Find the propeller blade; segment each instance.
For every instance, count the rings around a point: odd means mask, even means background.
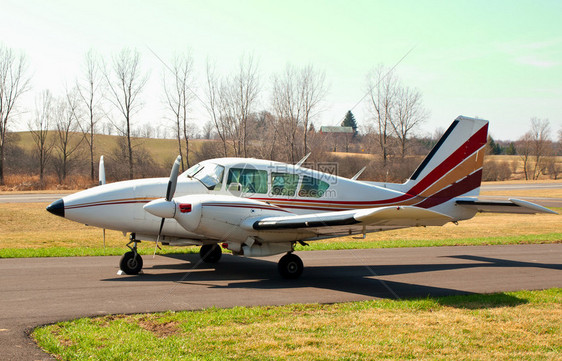
[[[159,248],[158,243],[161,236],[161,235],[165,220],[165,218],[162,218],[158,234],[157,239],[155,243],[155,247],[153,255],[153,260],[155,257],[156,249]]]
[[[175,161],[172,168],[166,192],[165,204],[160,200],[155,201],[151,202],[153,207],[159,209],[163,206],[167,208],[166,206],[171,202],[175,192],[176,188],[178,175],[181,162],[181,156],[178,156]],[[163,216],[162,218],[157,238],[155,243],[155,247],[154,251],[153,258],[155,258],[156,249],[160,247],[158,245],[162,232],[163,227],[164,225],[165,219]],[[148,208],[146,204],[143,208],[150,212],[151,205]],[[175,211],[175,203],[173,206],[174,213]]]
[[[159,238],[162,232],[163,226],[164,226],[165,218],[162,218],[159,230],[158,237]]]
[[[166,194],[166,199],[167,201],[171,201],[175,192],[177,183],[177,179],[181,162],[181,156],[178,156],[175,161],[172,168]]]

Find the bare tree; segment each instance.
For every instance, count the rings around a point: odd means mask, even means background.
[[[538,179],[539,176],[544,173],[546,166],[543,161],[544,157],[548,156],[551,150],[550,133],[550,123],[548,119],[540,119],[535,117],[531,119],[531,127],[530,132],[532,143],[532,147],[535,159],[533,171],[533,179]]]
[[[58,101],[54,110],[56,132],[55,133],[54,148],[57,150],[53,157],[53,164],[58,177],[59,183],[64,182],[71,169],[74,164],[75,156],[79,154],[80,145],[83,140],[89,138],[79,137],[77,131],[79,127],[78,111],[80,100],[80,96],[77,88],[66,92],[65,98]]]
[[[190,54],[186,54],[176,56],[170,68],[168,69],[171,73],[172,79],[167,82],[166,69],[163,78],[164,80],[164,88],[166,99],[166,103],[169,109],[173,114],[173,119],[176,130],[176,138],[178,142],[178,147],[179,155],[182,156],[182,171],[185,170],[185,163],[188,169],[190,165],[189,158],[189,144],[188,113],[190,104],[193,98],[191,89],[194,83],[193,74],[193,60]],[[183,155],[183,150],[182,141],[185,145],[185,158]]]
[[[381,150],[383,162],[383,166],[386,166],[389,154],[389,140],[392,130],[393,116],[396,104],[396,78],[392,70],[388,70],[381,64],[376,67],[367,77],[368,108],[378,132],[378,142]]]
[[[298,76],[297,71],[292,65],[288,64],[281,75],[274,74],[273,79],[272,106],[276,116],[274,120],[275,128],[275,132],[281,137],[283,142],[281,146],[290,147],[290,161],[295,162],[300,155],[297,152],[296,146],[297,144],[297,135],[300,123],[302,110],[299,100],[299,95]]]
[[[322,101],[326,98],[327,90],[325,83],[325,73],[323,72],[315,71],[312,65],[308,65],[301,70],[301,75],[300,79],[301,83],[301,100],[303,111],[302,117],[303,129],[303,150],[305,154],[309,151],[307,140],[307,136],[309,132],[309,126],[310,122],[321,110],[320,106]]]
[[[134,168],[133,149],[131,137],[132,119],[132,115],[141,107],[141,102],[139,96],[148,79],[148,75],[143,73],[140,67],[140,56],[138,52],[125,48],[118,55],[114,57],[111,71],[105,70],[104,75],[110,90],[110,95],[109,100],[120,113],[123,117],[124,124],[121,126],[114,123],[114,125],[126,139],[127,147],[127,159],[129,166],[129,179],[134,177]]]
[[[253,56],[248,56],[247,59],[241,58],[239,66],[239,72],[234,78],[231,92],[232,102],[238,130],[239,139],[242,139],[242,156],[248,157],[248,124],[251,113],[253,112],[257,102],[259,93],[259,81],[257,64],[254,60]]]
[[[26,58],[23,54],[17,55],[10,49],[0,44],[0,185],[4,185],[4,163],[7,137],[7,133],[14,114],[16,104],[21,95],[29,89],[29,78],[26,76],[27,64]]]
[[[401,159],[405,158],[406,153],[406,147],[408,139],[408,135],[428,117],[428,111],[423,107],[422,100],[422,95],[418,90],[402,86],[398,86],[396,90],[396,98],[395,115],[389,120],[394,134],[397,138],[400,144]]]
[[[288,64],[283,73],[273,75],[273,91],[272,105],[276,116],[275,127],[276,131],[283,140],[284,144],[291,149],[290,157],[293,162],[309,151],[308,140],[309,128],[312,120],[321,110],[321,104],[325,97],[327,92],[325,81],[325,74],[314,69],[311,64],[300,69]],[[302,149],[297,145],[302,143]]]
[[[211,139],[213,132],[214,126],[212,121],[209,121],[205,123],[202,130],[202,135],[203,139]]]
[[[213,67],[207,62],[207,109],[215,126],[217,133],[223,142],[224,154],[228,154],[227,143],[230,139],[234,155],[247,157],[248,151],[249,137],[250,131],[248,125],[257,103],[259,95],[259,81],[257,65],[252,56],[241,58],[238,73],[233,77],[224,77],[220,79],[215,75]]]
[[[531,179],[536,180],[542,174],[543,174],[547,165],[544,161],[544,158],[549,155],[551,144],[549,137],[550,135],[550,124],[548,119],[541,119],[534,117],[531,120],[531,129],[520,138],[517,150],[523,162],[523,167],[526,180]],[[533,159],[533,163],[531,165],[531,159]]]
[[[86,115],[79,124],[89,148],[90,164],[90,177],[93,182],[95,179],[95,138],[96,126],[102,115],[101,102],[102,96],[101,91],[102,79],[99,66],[99,61],[97,56],[93,50],[89,50],[85,57],[85,65],[83,77],[76,82],[76,86],[81,102],[85,108]]]
[[[207,60],[206,69],[207,99],[205,105],[217,133],[223,145],[223,153],[225,157],[228,156],[227,140],[229,129],[228,125],[226,122],[224,114],[222,114],[221,99],[221,86],[218,78],[215,72],[215,67],[211,65],[209,60]]]
[[[27,124],[34,141],[36,154],[39,165],[40,184],[44,184],[44,178],[47,162],[49,161],[54,143],[49,137],[49,128],[52,122],[53,106],[53,99],[51,94],[48,90],[44,90],[36,101],[35,110],[35,115],[32,121]]]

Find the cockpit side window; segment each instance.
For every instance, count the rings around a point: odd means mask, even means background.
[[[301,197],[310,197],[319,198],[323,196],[325,192],[329,187],[328,183],[313,177],[308,176],[304,175],[302,183],[298,194]]]
[[[272,195],[277,196],[294,196],[295,194],[299,179],[299,176],[296,174],[273,172],[271,173],[272,185]]]
[[[212,164],[206,164],[202,166],[193,173],[192,177],[200,181],[207,189],[217,191],[221,189],[223,180],[224,172],[224,166],[220,165]]]
[[[231,168],[228,174],[227,187],[230,188],[230,184],[237,183],[241,185],[241,191],[244,193],[259,193],[266,194],[268,189],[267,178],[267,172],[263,170],[250,169],[238,168]]]

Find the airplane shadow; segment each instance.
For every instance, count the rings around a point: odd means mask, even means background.
[[[414,281],[424,273],[438,271],[445,271],[487,267],[492,268],[515,268],[529,267],[562,270],[562,264],[533,263],[468,255],[444,256],[444,258],[454,258],[469,261],[468,263],[452,263],[397,265],[367,265],[307,267],[305,262],[305,271],[299,280],[285,280],[278,275],[276,263],[268,260],[237,257],[225,254],[218,264],[211,265],[201,262],[199,256],[194,254],[165,255],[165,257],[186,261],[181,263],[155,265],[145,270],[144,274],[136,276],[122,276],[102,280],[113,282],[173,282],[186,285],[202,285],[215,289],[245,290],[250,289],[276,290],[289,289],[301,289],[312,288],[330,290],[376,298],[396,299],[401,298],[434,297],[473,294],[462,290],[418,284]],[[476,304],[480,304],[484,307],[509,306],[525,303],[526,301],[503,293],[498,299],[497,295],[492,302],[466,303],[453,304],[449,301],[448,305],[456,307],[472,307]],[[413,282],[409,283],[382,280],[381,276],[411,274]],[[177,272],[160,273],[162,270],[172,270]],[[151,274],[151,269],[158,272]]]

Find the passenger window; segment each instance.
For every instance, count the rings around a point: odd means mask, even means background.
[[[323,196],[325,192],[329,187],[329,184],[316,178],[308,176],[304,176],[303,181],[301,187],[299,191],[299,197],[310,197],[319,198]]]
[[[229,188],[231,183],[239,183],[241,186],[241,191],[244,193],[259,193],[266,194],[268,189],[267,184],[267,172],[262,170],[251,169],[235,168],[231,168],[229,171],[227,183]]]
[[[299,176],[295,174],[272,172],[272,195],[290,196],[294,196],[299,180]]]

